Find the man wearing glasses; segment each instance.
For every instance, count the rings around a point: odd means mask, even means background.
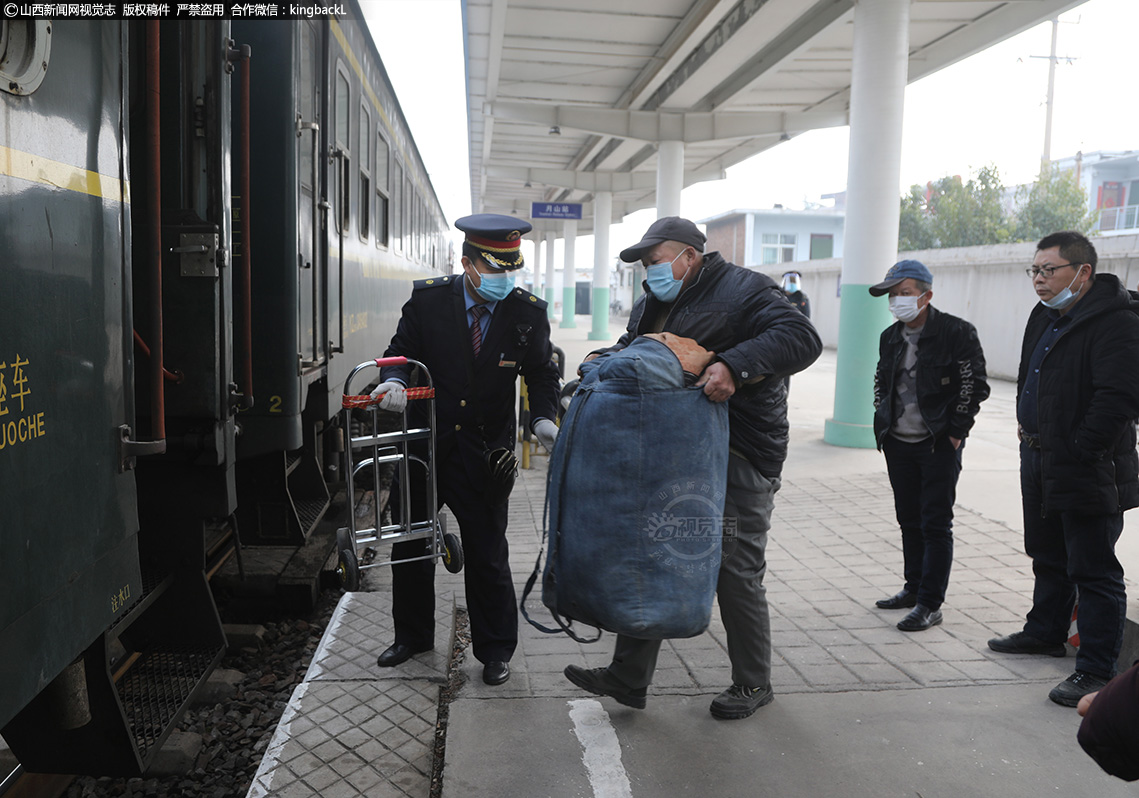
[[[1139,305],[1114,274],[1096,274],[1097,253],[1088,239],[1078,232],[1063,231],[1046,236],[1038,244],[1033,266],[1027,271],[1039,300],[1027,322],[1019,371],[1017,411],[1026,553],[1032,558],[1035,581],[1032,607],[1022,630],[987,642],[997,652],[1063,657],[1073,607],[1078,597],[1079,644],[1074,673],[1049,692],[1051,701],[1075,708],[1082,696],[1100,689],[1114,674],[1122,642],[1126,605],[1123,570],[1113,550],[1123,526],[1122,512],[1139,505],[1139,458],[1136,451],[1135,420],[1139,412]]]

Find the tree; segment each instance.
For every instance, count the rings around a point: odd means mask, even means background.
[[[901,201],[898,251],[908,251],[928,249],[935,247],[935,240],[927,211],[924,191],[919,185],[913,185],[908,196],[904,196]]]
[[[996,166],[986,166],[980,170],[976,177],[964,183],[959,176],[947,176],[928,184],[924,191],[920,186],[912,186],[909,196],[901,198],[899,250],[954,247],[1000,243],[1010,240],[1010,225],[1001,200],[1004,191]]]
[[[1095,223],[1095,214],[1087,210],[1087,194],[1077,181],[1073,171],[1061,171],[1053,166],[1044,169],[1037,182],[1018,188],[1016,196],[1018,207],[1015,217],[1015,241],[1036,241],[1050,233],[1062,230],[1073,230],[1087,234]]]

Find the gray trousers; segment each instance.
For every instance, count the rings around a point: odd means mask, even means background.
[[[725,627],[733,683],[749,687],[764,687],[770,684],[771,642],[769,611],[763,579],[766,571],[765,550],[775,495],[781,484],[779,478],[768,480],[744,458],[732,453],[729,459],[724,514],[723,556],[718,576],[717,592],[721,618]],[[617,634],[615,652],[607,672],[632,689],[646,687],[651,683],[662,641],[640,639]]]

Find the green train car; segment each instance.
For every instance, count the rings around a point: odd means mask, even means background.
[[[340,394],[351,367],[384,351],[414,279],[452,270],[445,218],[356,2],[344,17],[273,21],[3,20],[0,32],[0,498],[0,684],[0,733],[27,771],[128,776],[145,772],[173,725],[225,650],[225,638],[208,580],[243,543],[302,546],[329,505],[330,484],[341,478]]]

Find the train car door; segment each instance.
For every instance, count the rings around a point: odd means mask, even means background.
[[[326,283],[325,277],[326,263],[320,244],[321,229],[320,190],[321,88],[322,40],[315,22],[302,22],[297,27],[297,57],[300,78],[296,85],[296,101],[298,200],[297,231],[299,296],[298,337],[302,367],[308,369],[322,365],[327,359],[328,337],[320,333],[324,329],[322,292]]]

